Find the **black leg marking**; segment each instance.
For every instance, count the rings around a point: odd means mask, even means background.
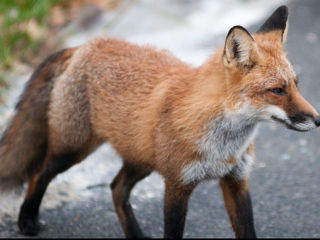
[[[141,180],[150,174],[152,171],[141,166],[137,166],[125,163],[124,164],[120,171],[116,177],[111,184],[113,200],[118,217],[123,230],[127,238],[145,238],[134,215],[131,205],[129,201],[131,191],[137,182]]]
[[[58,157],[48,156],[47,157],[42,168],[39,172],[35,172],[29,184],[28,191],[24,201],[20,209],[18,221],[18,225],[21,232],[26,235],[36,235],[39,231],[40,227],[38,221],[39,208],[44,194],[51,180],[58,174],[66,170],[76,163],[76,158],[74,154],[67,155]]]
[[[256,238],[256,235],[254,225],[252,206],[249,190],[248,184],[247,180],[235,180],[232,176],[228,176],[220,179],[220,185],[222,190],[226,208],[228,212],[232,225],[234,231],[237,238]]]
[[[175,239],[183,237],[184,228],[185,224],[185,220],[187,212],[189,198],[195,186],[189,187],[182,187],[174,184],[166,183],[166,187],[164,207],[164,215],[165,225],[164,234],[164,238],[173,238]]]

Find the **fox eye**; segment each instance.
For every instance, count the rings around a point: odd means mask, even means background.
[[[275,88],[268,90],[275,94],[280,95],[282,96],[286,94],[285,90],[282,88]]]

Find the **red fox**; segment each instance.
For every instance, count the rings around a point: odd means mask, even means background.
[[[18,225],[21,232],[27,235],[36,235],[39,230],[38,217],[41,200],[51,180],[57,175],[84,159],[104,142],[110,142],[123,159],[123,166],[111,185],[113,200],[118,217],[126,237],[144,238],[129,201],[130,192],[136,183],[156,170],[163,176],[165,183],[164,212],[164,238],[182,238],[189,198],[195,187],[202,181],[208,179],[219,179],[226,207],[236,238],[256,238],[248,179],[254,156],[254,139],[258,123],[264,121],[279,122],[291,130],[308,131],[320,125],[319,113],[300,95],[297,86],[297,78],[285,54],[283,46],[287,35],[288,7],[280,6],[253,36],[244,27],[236,26],[230,29],[223,47],[219,48],[204,64],[196,68],[182,62],[166,51],[133,44],[113,38],[99,38],[80,46],[60,51],[47,58],[32,75],[16,107],[16,113],[2,137],[0,147],[0,176],[1,190],[11,189],[29,180],[29,186],[18,217]]]

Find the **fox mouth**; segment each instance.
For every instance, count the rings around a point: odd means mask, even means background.
[[[288,119],[282,119],[275,116],[271,116],[271,118],[277,122],[278,122],[284,125],[289,129],[301,132],[306,132],[312,129],[312,128],[308,127],[310,128],[305,128],[297,127],[300,125],[296,125],[292,124],[290,120]],[[299,123],[302,124],[303,124],[303,122]]]

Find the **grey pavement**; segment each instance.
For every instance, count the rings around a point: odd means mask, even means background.
[[[300,133],[292,131],[275,124],[261,124],[256,142],[256,161],[250,179],[250,185],[257,236],[263,238],[320,238],[320,138],[319,129],[304,133]],[[38,237],[44,238],[49,237],[80,237],[95,238],[102,237],[111,238],[124,237],[113,207],[109,185],[121,165],[120,157],[108,146],[104,146],[82,164],[70,170],[70,173],[62,174],[52,185],[46,194],[40,214],[41,221],[44,225]],[[288,57],[291,61],[299,77],[299,88],[303,95],[319,110],[320,106],[320,1],[314,0],[288,1],[290,14],[287,47]],[[230,238],[234,237],[224,206],[221,193],[216,181],[208,181],[198,186],[190,199],[184,237],[223,238]],[[163,227],[163,183],[161,177],[155,173],[141,182],[134,190],[131,199],[136,215],[145,234],[154,237],[162,237]],[[227,28],[220,32],[211,33],[206,36],[200,31],[199,35],[203,40],[183,43],[185,47],[192,45],[199,46],[199,50],[203,56],[208,49],[213,49],[219,44],[223,44]],[[0,237],[24,237],[18,233],[15,218],[18,210],[4,214],[0,222]],[[188,14],[197,5],[196,1],[186,1],[182,14]],[[263,20],[246,25],[251,32],[255,31]],[[175,53],[183,58],[186,53],[181,49],[177,49]],[[168,20],[162,24],[163,29],[167,29],[172,22]],[[128,40],[138,41],[139,35],[132,37],[122,36]],[[23,197],[17,194],[17,202],[14,207],[19,206]],[[268,16],[277,4],[265,9]],[[15,194],[7,201],[15,201]],[[150,26],[140,32],[150,31]],[[174,17],[172,21],[179,21],[179,17]],[[134,8],[142,8],[138,5],[133,5]],[[202,56],[195,63],[201,62]],[[159,16],[151,14],[153,18]],[[45,202],[52,202],[50,206]],[[179,0],[174,2],[179,5]],[[111,28],[111,32],[116,30]]]

